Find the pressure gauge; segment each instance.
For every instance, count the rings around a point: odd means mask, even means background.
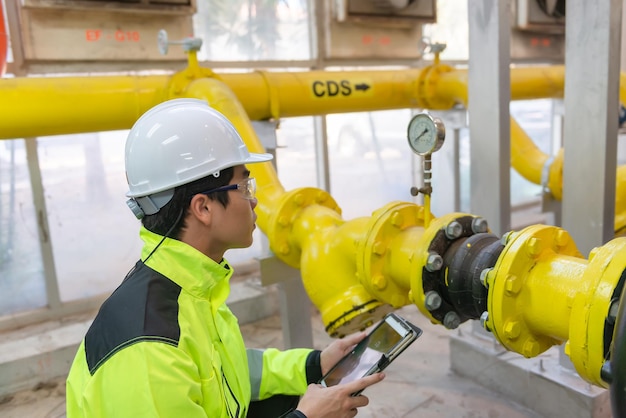
[[[445,128],[443,122],[439,119],[433,117],[426,113],[420,113],[413,117],[409,123],[408,128],[408,141],[411,148],[415,153],[422,156],[431,154],[442,147],[445,137]]]

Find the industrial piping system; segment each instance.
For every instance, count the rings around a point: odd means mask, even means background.
[[[458,103],[467,106],[467,72],[439,63],[424,68],[388,71],[302,72],[273,72],[257,71],[246,74],[218,74],[209,69],[200,67],[193,51],[189,51],[189,67],[172,75],[120,76],[38,78],[34,77],[5,79],[0,84],[0,112],[4,117],[0,132],[0,139],[127,129],[145,111],[168,98],[181,97],[191,83],[203,79],[219,79],[229,86],[240,102],[251,120],[261,120],[338,113],[408,108],[448,110]],[[561,150],[553,160],[536,146],[515,120],[511,117],[511,163],[518,173],[531,182],[545,185],[556,200],[562,199],[562,176],[563,154]],[[533,68],[511,68],[511,100],[563,97],[564,83],[564,66]],[[614,231],[618,235],[626,231],[626,165],[617,169]],[[620,99],[626,104],[626,74],[621,74]],[[332,97],[328,89],[331,85],[344,86]],[[368,85],[367,90],[356,90],[355,85]]]
[[[339,207],[329,194],[313,187],[284,191],[271,164],[258,164],[251,168],[259,184],[258,224],[269,238],[271,248],[284,263],[301,269],[305,288],[314,304],[319,308],[328,332],[336,337],[366,327],[390,310],[414,303],[426,317],[451,329],[469,319],[479,319],[506,348],[531,358],[561,342],[581,377],[596,385],[622,391],[625,371],[623,367],[624,306],[623,289],[626,276],[626,238],[617,238],[593,250],[588,259],[583,258],[567,232],[557,227],[537,225],[499,237],[489,233],[486,220],[470,214],[452,213],[434,219],[426,207],[406,202],[391,202],[369,216],[344,222]],[[164,76],[43,79],[32,78],[0,80],[0,112],[7,117],[0,130],[0,138],[10,138],[128,128],[140,114],[159,102],[174,97],[201,97],[233,121],[251,151],[263,150],[249,119],[405,107],[448,108],[464,96],[464,74],[439,64],[421,70],[333,73],[321,72],[276,74],[259,72],[249,75],[219,75],[199,67],[192,50],[189,68],[169,78]],[[562,85],[551,79],[564,71],[558,66],[538,75],[531,69],[512,71],[512,80],[522,79],[536,88],[518,92],[513,81],[514,98],[562,94]],[[369,83],[372,91],[359,97],[351,92],[339,101],[320,100],[313,87],[345,79],[347,87],[362,82]],[[619,398],[614,396],[614,409],[621,407]]]
[[[591,251],[589,259],[584,258],[567,232],[555,226],[537,225],[499,237],[489,233],[486,220],[470,214],[452,213],[424,222],[428,208],[407,202],[392,202],[373,212],[372,216],[343,221],[336,203],[328,193],[314,188],[300,188],[285,193],[270,163],[251,167],[259,182],[258,225],[267,234],[272,251],[286,263],[301,270],[304,287],[312,301],[320,311],[328,333],[333,336],[341,336],[369,326],[387,312],[412,303],[433,322],[452,329],[468,319],[479,319],[503,346],[526,357],[535,357],[555,345],[565,343],[565,349],[580,376],[594,385],[608,387],[613,378],[626,372],[612,369],[615,364],[611,357],[616,327],[618,309],[626,275],[626,238],[617,238]],[[243,108],[226,84],[216,79],[203,79],[190,84],[184,96],[204,99],[227,116],[235,125],[252,151],[260,151],[262,147]]]

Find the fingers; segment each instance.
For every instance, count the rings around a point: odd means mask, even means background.
[[[380,373],[375,373],[373,374],[346,384],[342,385],[341,386],[351,393],[359,392],[366,388],[383,380],[385,376],[381,371]]]
[[[344,344],[346,347],[355,345],[362,340],[364,339],[367,334],[364,332],[358,332],[345,337],[341,340]]]
[[[369,404],[369,399],[368,397],[363,395],[358,395],[360,396],[353,397],[353,404],[352,404],[354,408],[358,408],[366,406]]]

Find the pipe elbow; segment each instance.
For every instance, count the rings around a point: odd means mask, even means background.
[[[338,217],[327,211],[323,211],[318,208],[312,207],[306,210],[318,214],[305,216],[294,226],[294,234],[307,237],[302,241],[301,270],[303,284],[312,302],[319,309],[328,334],[333,337],[340,337],[367,328],[386,313],[391,311],[392,307],[378,300],[368,292],[359,279],[356,264],[358,242],[367,223],[367,218],[359,218],[342,224]]]

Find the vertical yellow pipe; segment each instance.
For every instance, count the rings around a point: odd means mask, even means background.
[[[191,82],[184,96],[206,100],[211,106],[225,115],[233,124],[244,139],[249,151],[261,153],[265,151],[242,105],[226,84],[216,79],[210,78],[204,78]],[[266,163],[253,164],[248,167],[253,175],[257,180],[258,205],[256,210],[258,217],[257,221],[262,230],[266,230],[273,207],[272,203],[279,200],[285,191],[278,179],[277,174],[272,164]]]
[[[424,195],[424,209],[425,207],[424,216],[424,228],[428,228],[429,225],[431,220],[431,214],[430,209],[431,205],[430,203],[431,201],[430,194],[428,193]]]
[[[617,235],[626,235],[626,164],[618,167],[617,171],[616,186],[616,195],[615,218],[615,230]]]

